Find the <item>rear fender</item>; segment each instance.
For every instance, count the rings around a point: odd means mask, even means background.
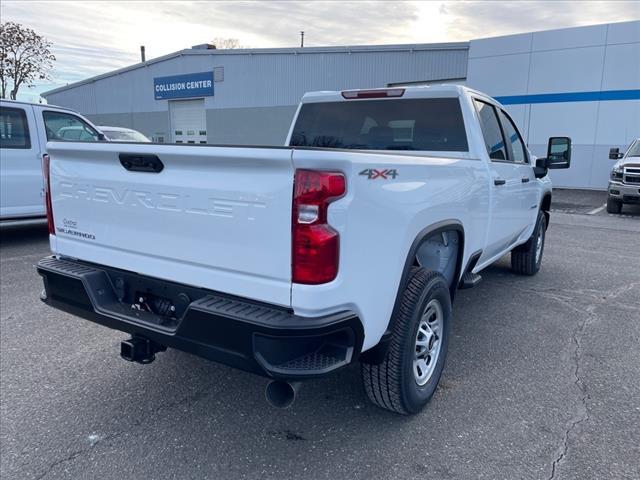
[[[457,220],[451,219],[438,222],[421,230],[412,243],[406,256],[400,282],[398,286],[392,313],[388,326],[379,343],[374,347],[362,354],[361,358],[363,362],[375,364],[383,361],[391,339],[394,319],[397,318],[403,293],[408,281],[412,267],[416,265],[416,256],[421,246],[432,237],[444,232],[453,231],[458,233],[458,249],[455,270],[452,281],[450,283],[450,291],[452,302],[460,280],[464,251],[464,229],[461,222]]]

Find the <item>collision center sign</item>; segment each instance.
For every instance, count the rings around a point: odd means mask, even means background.
[[[167,99],[184,98],[208,96],[214,96],[213,70],[206,72],[202,72],[179,75],[154,78],[154,95],[156,100]]]

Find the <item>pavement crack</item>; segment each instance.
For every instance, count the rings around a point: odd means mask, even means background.
[[[574,368],[572,373],[574,378],[574,385],[580,393],[579,398],[580,402],[576,412],[565,428],[562,439],[562,443],[551,465],[551,473],[549,480],[555,479],[559,465],[564,461],[567,455],[569,447],[569,437],[578,425],[589,419],[589,414],[587,402],[588,396],[586,386],[581,378],[580,373],[583,350],[581,340],[584,332],[590,321],[598,316],[594,313],[596,305],[590,305],[581,312],[586,315],[583,320],[577,326],[572,335],[572,342],[574,346],[572,358],[574,364]],[[573,308],[580,310],[576,307]]]
[[[584,290],[572,292],[565,290],[561,292],[566,295],[560,295],[556,292],[526,288],[514,287],[519,290],[532,293],[555,301],[583,316],[572,333],[571,340],[573,347],[571,357],[573,365],[572,373],[573,377],[573,385],[577,389],[579,397],[579,403],[573,416],[566,424],[562,437],[562,441],[552,462],[549,480],[555,480],[560,465],[566,458],[568,453],[570,437],[573,431],[582,423],[589,419],[589,412],[587,402],[589,397],[586,386],[581,376],[581,366],[583,354],[582,340],[584,333],[590,322],[598,318],[598,314],[595,312],[597,308],[635,288],[640,283],[632,283],[624,287],[604,292],[588,292]],[[576,298],[567,297],[566,294],[587,296],[590,302],[583,306],[574,305]]]
[[[55,461],[48,466],[44,472],[39,475],[35,477],[35,480],[40,480],[44,478],[50,474],[56,467],[67,462],[70,462],[83,455],[89,452],[102,442],[109,440],[119,435],[122,432],[118,432],[111,435],[108,435],[99,439],[92,443],[91,443],[89,447],[77,450],[62,458]]]
[[[584,332],[592,321],[599,318],[596,309],[639,287],[640,282],[632,282],[625,286],[607,291],[599,291],[591,289],[570,290],[564,289],[559,290],[526,288],[497,282],[504,285],[526,293],[531,293],[560,303],[583,316],[572,333],[571,340],[573,347],[572,355],[573,369],[572,374],[574,379],[573,384],[579,393],[579,404],[574,414],[567,424],[564,430],[561,444],[551,466],[551,473],[547,480],[555,480],[560,465],[566,458],[568,453],[570,437],[573,431],[582,423],[589,419],[588,401],[589,397],[586,386],[581,377],[581,366],[583,354],[582,340]],[[575,296],[587,297],[588,303],[584,306],[578,306],[573,303],[579,299]]]
[[[35,478],[35,480],[40,480],[47,476],[52,471],[58,466],[66,462],[71,461],[84,453],[86,449],[76,451],[64,458],[58,460],[48,466],[46,470]]]

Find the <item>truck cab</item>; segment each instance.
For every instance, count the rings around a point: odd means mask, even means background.
[[[98,141],[102,138],[101,134],[88,120],[72,110],[54,106],[7,100],[0,100],[0,221],[20,221],[45,217],[44,188],[42,166],[42,159],[46,151],[46,143],[50,140]],[[71,137],[67,134],[72,131],[79,133]]]

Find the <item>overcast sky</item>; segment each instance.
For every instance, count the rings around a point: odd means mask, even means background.
[[[25,100],[36,101],[39,92],[139,62],[139,45],[145,45],[148,59],[207,42],[216,37],[237,38],[245,46],[257,48],[299,46],[299,30],[305,30],[305,46],[447,42],[566,27],[640,19],[640,1],[491,1],[469,2],[435,1],[430,2],[406,1],[365,2],[327,1],[230,2],[220,1],[187,1],[173,2],[151,1],[70,1],[66,2],[1,0],[0,17],[3,22],[14,21],[30,27],[54,43],[53,50],[57,58],[52,81],[32,89],[22,89],[20,97]]]

